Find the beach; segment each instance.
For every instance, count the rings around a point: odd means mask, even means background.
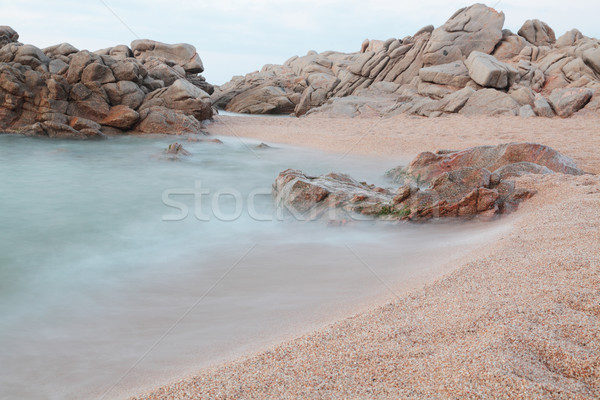
[[[600,183],[600,171],[598,117],[578,117],[569,120],[507,117],[468,117],[456,116],[432,119],[403,116],[382,119],[376,116],[350,119],[315,116],[300,118],[258,118],[217,116],[207,129],[210,134],[254,138],[273,146],[279,143],[300,146],[341,154],[399,160],[400,165],[420,152],[529,140],[550,146],[573,159],[588,174],[580,176],[561,175],[529,175],[516,179],[519,187],[537,190],[536,196],[521,204],[517,212],[505,217],[512,228],[496,240],[445,269],[446,273],[407,293],[396,296],[390,287],[389,300],[370,310],[331,323],[325,327],[224,364],[214,366],[140,396],[136,399],[277,398],[595,398],[600,396]]]

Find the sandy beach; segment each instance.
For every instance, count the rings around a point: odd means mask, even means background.
[[[254,138],[270,144],[282,143],[349,155],[399,159],[399,164],[424,150],[461,149],[471,146],[519,141],[531,141],[548,145],[570,157],[589,174],[577,177],[559,174],[526,176],[518,179],[517,185],[539,191],[533,198],[523,203],[517,212],[506,217],[513,223],[511,231],[452,267],[450,272],[408,293],[368,311],[337,321],[324,328],[228,363],[200,371],[195,375],[136,397],[142,399],[382,398],[598,398],[600,394],[600,180],[596,174],[600,173],[600,117],[561,119],[456,116],[438,119],[405,117],[340,119],[312,116],[301,118],[256,118],[219,116],[207,127],[210,134]]]

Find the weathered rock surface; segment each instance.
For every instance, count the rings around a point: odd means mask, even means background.
[[[535,19],[533,20],[527,20],[519,30],[518,34],[528,41],[528,42],[537,46],[547,46],[555,43],[556,39],[554,31],[545,23],[539,20]]]
[[[137,131],[143,133],[200,133],[201,121],[212,117],[212,108],[209,94],[200,88],[213,89],[197,72],[202,71],[202,64],[192,45],[171,45],[145,40],[135,44],[136,54],[127,46],[121,45],[91,53],[86,50],[80,51],[67,42],[42,49],[18,42],[18,33],[6,26],[0,28],[0,131],[72,139],[98,138],[108,134],[118,134],[127,131]],[[165,82],[157,79],[148,73],[147,64],[151,71],[162,70],[177,71],[176,79]]]
[[[511,164],[525,162],[536,164],[547,168],[555,172],[576,175],[580,175],[584,173],[573,161],[550,147],[535,143],[510,143],[494,146],[479,146],[456,152],[449,152],[442,154],[437,154],[425,152],[416,157],[407,167],[406,174],[410,176],[418,176],[427,181],[432,180],[443,173],[468,167],[484,168],[492,172]]]
[[[471,95],[463,108],[458,113],[469,116],[485,114],[488,115],[518,115],[518,111],[521,106],[519,103],[506,93],[492,89],[484,89],[478,91]]]
[[[499,89],[506,89],[514,84],[519,75],[518,70],[510,65],[499,61],[493,56],[473,50],[465,62],[470,77],[478,84],[484,87],[489,87]]]
[[[423,60],[425,65],[436,65],[464,59],[474,51],[490,54],[502,38],[502,29],[505,18],[504,14],[482,4],[475,5],[459,10],[442,26],[433,31],[430,41],[425,48]]]
[[[565,118],[570,116],[585,106],[591,99],[594,93],[593,89],[581,88],[567,88],[565,89],[557,89],[553,91],[548,100],[551,105],[558,116]]]
[[[179,44],[167,44],[146,39],[131,41],[131,49],[135,57],[143,60],[152,57],[161,58],[165,60],[170,60],[183,68],[188,73],[200,73],[204,71],[202,62],[193,45],[183,43]]]
[[[506,145],[477,147],[462,151],[440,154],[425,152],[416,157],[407,168],[398,167],[390,173],[401,186],[393,189],[376,187],[363,182],[357,182],[346,174],[332,173],[314,178],[296,170],[287,170],[280,173],[273,186],[273,192],[277,206],[286,210],[299,219],[327,218],[331,220],[352,218],[357,215],[393,220],[401,219],[420,220],[442,217],[457,217],[470,218],[480,215],[488,217],[516,209],[520,202],[532,196],[533,192],[517,188],[509,178],[531,173],[546,174],[557,172],[576,174],[583,173],[568,158],[543,145],[526,143],[511,143]]]
[[[482,4],[476,4],[458,11],[443,25],[435,29],[431,26],[421,29],[412,36],[382,40],[365,40],[356,53],[325,52],[319,53],[311,51],[304,56],[294,56],[281,65],[266,65],[260,71],[236,77],[215,90],[211,97],[214,106],[228,111],[250,113],[293,113],[297,116],[316,113],[351,117],[368,115],[391,116],[400,113],[431,117],[460,112],[472,93],[460,90],[468,88],[476,92],[492,88],[497,94],[486,93],[475,97],[462,114],[502,114],[532,116],[551,117],[556,114],[547,101],[555,89],[575,88],[600,89],[600,44],[598,40],[586,37],[576,29],[566,33],[557,40],[551,28],[539,20],[528,20],[516,34],[503,28],[504,14]],[[533,101],[523,92],[513,96],[519,89],[526,89],[537,98]],[[382,90],[381,84],[397,85],[392,89]],[[492,100],[492,105],[482,104],[480,100]],[[585,108],[587,113],[595,113],[596,108]],[[508,92],[513,99],[505,97]]]

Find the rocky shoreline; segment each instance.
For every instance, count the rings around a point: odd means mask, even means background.
[[[379,40],[365,40],[357,53],[345,53],[330,51],[319,53],[312,51],[301,57],[294,56],[281,65],[266,65],[259,71],[235,77],[229,82],[216,88],[211,97],[213,104],[228,111],[255,114],[292,114],[298,116],[315,113],[331,116],[350,116],[370,115],[389,116],[403,114],[432,117],[456,113],[467,115],[519,115],[525,117],[566,117],[599,112],[600,98],[597,93],[600,86],[600,42],[574,29],[556,39],[554,31],[545,23],[536,19],[526,21],[516,34],[504,28],[504,14],[482,4],[476,4],[459,10],[443,25],[436,29],[432,26],[424,27],[412,36]]]
[[[388,171],[387,176],[400,186],[394,189],[378,187],[357,181],[345,174],[333,173],[317,177],[310,177],[297,170],[284,170],[277,178],[273,186],[273,192],[276,204],[298,218],[325,218],[331,221],[348,221],[359,215],[388,220],[403,220],[422,221],[434,218],[472,218],[476,216],[490,217],[516,210],[520,202],[534,195],[534,191],[516,187],[514,178],[530,174],[552,174],[556,172],[573,175],[584,175],[572,160],[549,147],[533,143],[511,143],[494,146],[481,146],[459,151],[422,152],[406,167],[398,167]]]
[[[0,132],[68,139],[86,139],[126,133],[162,133],[169,134],[202,133],[202,121],[212,117],[213,111],[209,96],[214,90],[199,73],[204,71],[203,64],[194,47],[188,44],[166,44],[149,40],[135,40],[130,47],[121,45],[92,52],[78,49],[67,43],[40,49],[32,45],[18,42],[19,35],[9,26],[0,26]]]

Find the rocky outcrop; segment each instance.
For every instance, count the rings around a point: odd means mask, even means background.
[[[474,82],[484,87],[499,89],[507,89],[512,86],[518,78],[519,74],[518,70],[510,65],[499,61],[493,56],[476,51],[474,51],[469,56],[465,62],[469,75]]]
[[[519,30],[517,33],[530,43],[536,46],[548,46],[554,44],[556,41],[555,33],[547,24],[539,20],[536,19],[532,20],[527,20]]]
[[[427,181],[431,181],[444,173],[469,167],[474,168],[484,168],[492,172],[498,173],[500,169],[512,164],[525,162],[535,164],[555,172],[574,175],[582,175],[583,171],[569,158],[547,146],[535,143],[509,143],[495,146],[482,146],[474,147],[461,151],[453,151],[434,154],[429,152],[422,153],[411,162],[403,173],[409,176],[417,176]],[[396,180],[401,180],[402,174],[392,174],[391,177]]]
[[[86,50],[80,51],[66,42],[43,49],[17,42],[18,34],[8,27],[0,27],[0,131],[21,133],[27,135],[77,139],[96,138],[132,131],[143,133],[200,133],[201,121],[212,117],[212,107],[209,94],[201,88],[209,86],[197,73],[203,70],[202,64],[192,45],[170,45],[146,40],[133,42],[134,51],[124,44],[92,53]],[[148,72],[158,70],[176,71],[176,79],[156,79],[164,76]]]
[[[316,113],[350,116],[370,115],[391,116],[400,113],[431,117],[460,112],[470,96],[481,91],[462,114],[501,114],[548,117],[569,115],[555,111],[548,100],[555,89],[584,88],[595,92],[600,89],[600,42],[572,29],[557,39],[548,24],[537,20],[526,21],[517,34],[503,28],[504,14],[482,4],[476,4],[458,11],[436,30],[431,26],[421,29],[412,36],[382,40],[365,40],[356,53],[320,52],[309,51],[305,56],[291,58],[282,65],[267,65],[260,71],[237,77],[216,89],[211,98],[215,106],[232,112],[293,114],[297,116]],[[523,102],[522,93],[512,96],[523,88],[535,95],[535,100]],[[594,113],[596,108],[584,106],[582,113]],[[486,99],[494,100],[491,105],[481,104]],[[492,104],[501,104],[501,109],[495,109]]]
[[[565,89],[557,89],[553,91],[548,100],[557,115],[564,117],[568,117],[583,108],[591,99],[594,93],[591,89],[583,88],[569,88]]]
[[[490,54],[502,38],[502,29],[505,18],[504,14],[482,4],[476,4],[470,7],[458,10],[445,24],[433,31],[431,38],[425,48],[423,60],[425,65],[437,65],[467,58],[475,50],[486,54]]]
[[[301,219],[327,218],[333,220],[356,218],[357,215],[390,220],[404,219],[413,220],[423,220],[442,217],[456,217],[471,218],[482,215],[487,217],[515,210],[520,202],[532,196],[533,192],[518,188],[510,178],[527,174],[548,174],[558,172],[572,174],[582,173],[571,160],[546,146],[529,143],[512,143],[503,145],[477,147],[457,152],[420,153],[406,168],[399,167],[388,172],[388,176],[401,185],[395,188],[383,188],[356,181],[346,174],[332,173],[314,178],[296,170],[287,170],[280,173],[273,186],[273,192],[277,206],[288,211],[295,217]]]

